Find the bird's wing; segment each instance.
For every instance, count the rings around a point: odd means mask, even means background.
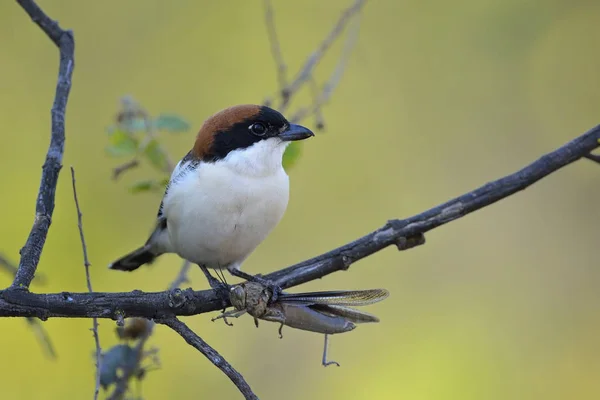
[[[166,186],[164,194],[160,204],[157,216],[158,219],[164,218],[163,211],[164,204],[163,206],[164,199],[168,193],[170,186],[174,183],[183,178],[186,174],[197,166],[200,161],[192,155],[191,151],[186,154],[183,159],[178,162],[174,169],[172,173],[169,181]]]
[[[158,210],[156,224],[154,229],[146,244],[152,248],[154,252],[162,253],[173,251],[167,231],[167,219],[164,213],[164,200],[168,193],[171,186],[178,181],[182,179],[185,175],[196,167],[200,161],[192,155],[190,150],[182,160],[177,163],[172,173],[169,181],[165,188],[165,191]]]

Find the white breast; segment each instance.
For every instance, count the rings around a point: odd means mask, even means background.
[[[287,206],[289,195],[289,178],[280,164],[286,145],[277,138],[260,141],[247,149],[231,152],[225,159],[212,163],[203,163],[172,183],[164,200],[164,214],[167,219],[167,226],[170,240],[176,252],[185,259],[211,268],[228,267],[237,268],[266,237],[281,219]]]

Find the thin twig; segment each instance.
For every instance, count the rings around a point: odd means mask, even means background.
[[[14,278],[15,275],[18,269],[16,265],[12,262],[7,259],[3,254],[0,254],[0,267],[6,271]]]
[[[33,331],[45,352],[50,359],[56,359],[57,355],[52,342],[49,335],[38,318],[28,317],[26,320],[32,331]]]
[[[270,0],[264,0],[265,14],[265,23],[267,27],[267,34],[269,41],[272,55],[277,67],[277,72],[280,95],[284,101],[287,101],[287,97],[289,97],[289,93],[286,88],[287,86],[287,79],[286,75],[287,69],[282,53],[276,29],[273,8]]]
[[[38,340],[41,344],[47,355],[52,359],[56,359],[56,352],[50,338],[48,334],[38,319],[33,317],[27,317],[26,320],[29,326],[36,336]],[[17,271],[17,267],[14,263],[10,261],[2,254],[0,254],[0,266],[10,274],[13,278]],[[36,274],[36,281],[40,281],[40,274]]]
[[[310,107],[304,107],[299,109],[290,119],[291,122],[296,123],[314,114],[317,116],[317,129],[319,124],[324,125],[324,121],[322,115],[320,116],[322,107],[327,104],[333,93],[337,87],[344,73],[352,52],[358,41],[360,28],[360,12],[353,24],[349,29],[340,58],[333,72],[328,80],[324,84],[320,93],[314,97],[315,99]]]
[[[18,269],[17,265],[6,257],[4,254],[0,253],[0,269],[3,269],[13,277],[13,279]],[[47,283],[46,276],[42,273],[36,272],[34,280],[36,284],[43,285]]]
[[[83,254],[84,263],[87,287],[89,293],[93,293],[93,291],[89,269],[91,265],[89,261],[86,242],[83,229],[82,218],[82,214],[78,199],[76,187],[76,181],[74,168],[70,166],[71,173],[73,194],[77,213],[78,227]],[[96,350],[96,380],[94,394],[94,400],[97,400],[99,394],[101,373],[102,351],[100,344],[98,330],[98,323],[97,318],[92,318],[92,330],[95,342]]]
[[[44,13],[33,0],[18,0],[18,2],[31,18],[59,48],[60,54],[59,72],[54,102],[51,112],[52,118],[51,139],[42,170],[42,176],[36,203],[36,210],[34,222],[28,238],[24,246],[21,250],[21,260],[12,287],[15,288],[28,289],[35,275],[50,225],[55,203],[55,194],[64,151],[66,107],[71,86],[71,80],[74,67],[74,37],[72,32],[61,29],[59,25]]]
[[[600,155],[592,154],[587,154],[583,156],[583,157],[588,159],[597,163],[600,163]]]
[[[310,80],[311,92],[313,100],[314,105],[315,125],[316,130],[320,131],[324,129],[325,126],[324,117],[321,107],[320,99],[320,95],[317,83],[313,75]],[[291,120],[292,123],[300,121]]]
[[[174,281],[170,284],[169,289],[171,290],[175,289],[179,287],[183,284],[189,282],[188,274],[191,266],[192,265],[189,261],[185,260],[184,260],[181,267],[179,272]]]
[[[186,342],[201,352],[213,364],[227,375],[240,391],[246,399],[258,399],[250,387],[241,374],[234,369],[221,355],[194,332],[184,323],[175,317],[170,318],[159,319],[155,322],[168,326],[184,338]]]
[[[139,165],[139,161],[136,159],[132,159],[132,160],[113,168],[112,175],[113,180],[116,180],[125,172],[135,168]]]
[[[356,0],[350,7],[343,11],[340,17],[327,37],[323,40],[319,46],[308,58],[305,63],[296,76],[294,80],[286,87],[287,97],[282,99],[279,109],[283,113],[289,104],[289,100],[294,93],[299,90],[305,81],[309,79],[312,74],[314,69],[318,64],[331,46],[344,30],[351,18],[361,10],[366,0]]]
[[[284,288],[296,286],[348,268],[356,262],[392,245],[402,249],[411,248],[410,242],[420,235],[492,204],[527,188],[543,178],[583,157],[600,146],[600,124],[589,131],[554,151],[547,154],[520,170],[407,219],[390,221],[382,227],[352,242],[314,258],[264,276],[264,278],[275,282]],[[80,317],[117,318],[116,309],[130,317],[169,318],[175,315],[194,315],[221,310],[229,305],[229,297],[216,290],[194,291],[190,289],[183,290],[177,289],[154,293],[135,291],[127,293],[71,293],[37,294],[10,288],[0,292],[0,317],[36,317],[43,319],[54,317]]]

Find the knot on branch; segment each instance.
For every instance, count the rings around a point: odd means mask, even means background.
[[[176,288],[168,291],[168,295],[169,307],[173,309],[185,309],[190,312],[193,312],[195,309],[193,290],[189,289],[182,290],[178,288]]]
[[[385,225],[384,230],[388,228],[392,228],[393,230],[398,231],[402,229],[409,224],[407,220],[392,219],[394,220],[388,220],[387,224]]]
[[[342,266],[342,270],[348,270],[351,265],[355,260],[351,257],[351,256],[344,254],[341,255]]]
[[[399,237],[396,242],[396,246],[399,251],[407,250],[417,246],[425,244],[425,236],[420,233],[415,235],[406,237]]]
[[[73,297],[72,296],[69,292],[61,292],[62,297],[64,301],[69,302],[69,303],[74,301]]]
[[[114,313],[113,319],[116,321],[117,327],[124,327],[125,323],[125,313],[123,310],[117,309]]]

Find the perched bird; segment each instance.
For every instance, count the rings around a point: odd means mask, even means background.
[[[174,169],[159,208],[155,229],[144,245],[110,264],[109,268],[116,270],[132,271],[166,253],[175,253],[187,260],[200,266],[213,286],[216,281],[205,268],[229,270],[233,275],[247,279],[253,276],[240,271],[241,264],[266,237],[281,219],[287,207],[289,195],[289,178],[282,166],[283,154],[290,141],[301,140],[314,136],[313,132],[302,126],[289,123],[282,114],[266,106],[250,105],[239,105],[222,110],[205,121],[198,133],[193,147]]]

